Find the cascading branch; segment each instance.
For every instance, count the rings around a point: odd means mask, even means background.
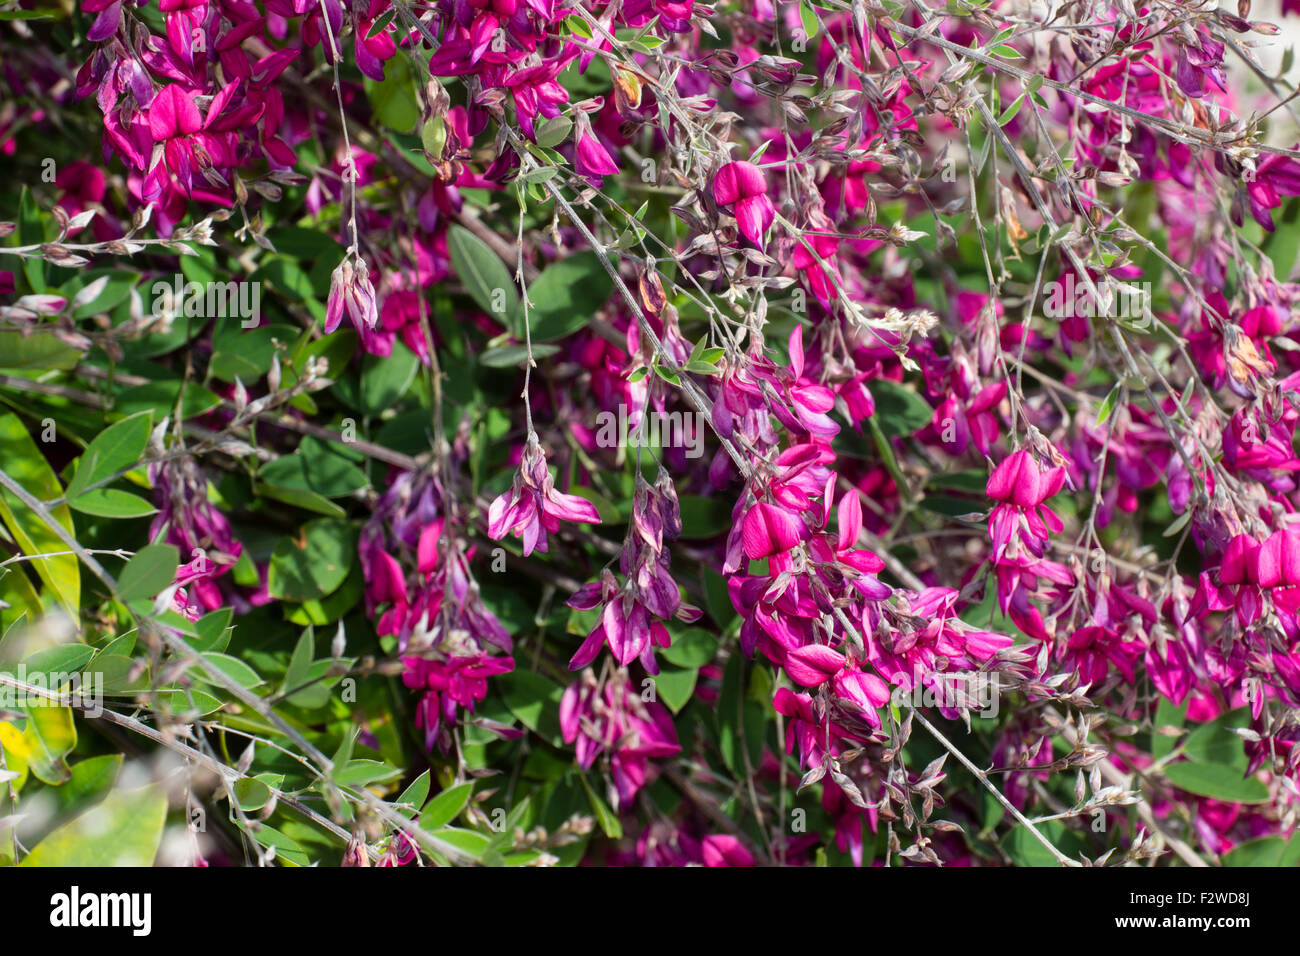
[[[553,0],[91,2],[71,11],[22,0],[0,11],[0,151],[9,172],[0,191],[0,294],[0,863],[76,863],[96,842],[79,817],[24,814],[50,790],[80,808],[114,790],[109,831],[129,862],[562,865],[1294,865],[1300,858],[1300,531],[1296,510],[1300,171],[1293,60],[1275,25],[1201,3],[1089,3],[1051,11],[1015,0],[724,2]],[[158,755],[124,762],[123,732]]]

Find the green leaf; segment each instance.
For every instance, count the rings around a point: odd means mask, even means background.
[[[404,790],[395,803],[399,807],[399,811],[409,819],[413,819],[427,800],[431,779],[431,771],[426,770],[409,786]]]
[[[401,772],[381,761],[366,759],[355,759],[350,761],[343,767],[336,769],[334,777],[335,782],[341,786],[363,786],[378,781],[392,778]]]
[[[31,562],[37,574],[76,621],[80,610],[80,570],[77,556],[59,554],[69,550],[62,539],[14,496],[6,490],[0,492],[0,517],[20,549],[25,555],[59,555]],[[20,419],[9,413],[0,414],[0,461],[10,477],[36,498],[49,501],[63,495],[62,486]],[[70,534],[76,534],[69,509],[63,505],[50,509],[52,517]]]
[[[739,616],[731,602],[726,579],[719,573],[710,567],[702,567],[705,592],[705,606],[722,633],[727,633]]]
[[[497,368],[522,367],[527,360],[528,352],[526,345],[504,345],[487,350],[478,357],[479,364],[486,367]],[[560,347],[552,344],[534,343],[532,347],[532,353],[535,360],[545,358],[560,352]]]
[[[1158,760],[1164,757],[1172,751],[1180,738],[1159,733],[1158,729],[1162,727],[1172,727],[1181,728],[1184,724],[1186,716],[1185,707],[1178,707],[1165,698],[1161,698],[1157,708],[1152,735],[1152,757]]]
[[[1277,276],[1281,280],[1289,279],[1294,272],[1300,253],[1300,197],[1293,197],[1288,199],[1279,214],[1274,215],[1275,230],[1264,239],[1261,249],[1272,259]]]
[[[1114,386],[1104,399],[1099,408],[1096,423],[1099,426],[1106,422],[1114,410],[1116,403],[1122,391],[1122,382]]]
[[[143,599],[151,599],[173,583],[179,564],[179,551],[174,545],[155,544],[146,546],[136,553],[123,570],[118,581],[118,598],[124,602]]]
[[[232,788],[236,804],[245,812],[255,812],[260,810],[271,800],[271,791],[269,783],[251,776],[234,781]]]
[[[568,139],[573,127],[573,122],[569,117],[561,115],[544,121],[536,129],[536,141],[538,145],[547,148],[557,147]]]
[[[683,669],[664,667],[654,679],[655,692],[658,698],[676,715],[689,701],[694,691],[698,676],[698,669],[694,667]]]
[[[102,803],[46,836],[21,862],[21,866],[66,867],[151,866],[162,838],[168,802],[161,787],[153,786],[143,790],[129,791],[114,790]]]
[[[469,294],[482,309],[508,329],[513,331],[519,328],[520,305],[518,293],[507,267],[485,242],[460,225],[452,225],[447,232],[448,251],[457,275]]]
[[[243,688],[254,688],[265,682],[251,667],[242,660],[223,653],[213,652],[203,652],[200,656],[208,667],[220,672]],[[207,676],[207,674],[196,670],[195,677],[216,683],[214,679]]]
[[[732,525],[731,506],[722,496],[708,498],[695,495],[680,495],[679,504],[682,527],[682,537],[688,539],[697,539],[710,538],[730,530]]]
[[[368,355],[362,364],[361,387],[362,408],[369,415],[377,415],[395,405],[405,394],[413,379],[419,366],[419,358],[401,342],[394,344],[391,355],[387,357]]]
[[[32,704],[25,708],[28,718],[24,734],[28,747],[26,758],[29,770],[43,782],[53,785],[60,785],[71,779],[72,773],[66,762],[66,758],[76,746],[77,734],[71,708],[41,704]]]
[[[1183,741],[1183,752],[1189,759],[1199,762],[1223,765],[1244,771],[1249,762],[1244,746],[1244,741],[1229,728],[1250,726],[1250,708],[1243,707],[1221,715],[1213,720],[1196,727]]]
[[[819,23],[816,15],[809,4],[801,2],[799,5],[799,12],[801,24],[806,40],[810,40],[817,35],[819,28]]]
[[[1290,842],[1279,836],[1269,836],[1243,842],[1222,856],[1222,865],[1226,867],[1270,867],[1295,866],[1300,855],[1300,838],[1293,837]]]
[[[1255,804],[1264,803],[1269,800],[1269,789],[1260,781],[1252,777],[1245,778],[1238,768],[1190,761],[1168,765],[1165,769],[1165,775],[1175,786],[1194,794],[1232,803]]]
[[[107,488],[98,488],[84,493],[69,501],[70,506],[78,512],[101,517],[116,518],[136,518],[157,513],[157,509],[148,501],[137,495],[122,490]]]
[[[311,521],[303,526],[298,538],[281,538],[272,554],[268,577],[268,588],[271,596],[292,601],[304,601],[322,598],[337,589],[347,577],[356,557],[356,532],[347,521],[324,518]]]
[[[899,384],[886,380],[876,380],[868,384],[876,405],[875,418],[884,434],[889,437],[909,436],[931,422],[934,411],[921,396]]]
[[[67,498],[71,500],[81,495],[86,488],[137,465],[146,449],[152,427],[152,413],[145,411],[130,416],[114,424],[99,434],[90,444],[80,458],[76,472],[67,487]]]
[[[488,849],[491,844],[490,838],[475,831],[456,828],[449,828],[438,832],[436,837],[476,858],[481,857]]]
[[[343,518],[347,512],[329,499],[313,490],[297,488],[285,488],[268,482],[256,481],[253,487],[254,493],[258,496],[267,498],[305,510],[331,518]]]
[[[1001,845],[1017,866],[1026,867],[1055,867],[1059,865],[1049,850],[1024,825],[1017,825],[1001,840]],[[1077,835],[1067,830],[1059,819],[1038,824],[1036,828],[1045,838],[1065,854],[1072,857],[1077,849],[1082,849],[1082,842]]]
[[[83,811],[104,798],[111,790],[124,761],[122,753],[86,758],[71,766],[71,778],[64,784],[53,791],[60,811]]]
[[[293,341],[296,333],[293,327],[285,325],[266,325],[244,330],[238,321],[232,319],[221,323],[213,338],[213,353],[208,368],[210,376],[232,384],[237,377],[247,385],[258,380],[270,370],[276,353],[275,339],[281,342]],[[310,295],[310,283],[305,273],[296,270],[300,278],[294,280],[296,289]],[[292,264],[278,259],[276,273],[285,274]],[[290,297],[298,299],[306,297],[300,294]],[[265,271],[272,271],[269,265]]]
[[[227,607],[210,612],[198,620],[195,625],[198,636],[190,645],[199,651],[224,651],[229,642],[231,622],[233,618],[233,609]]]
[[[137,670],[137,662],[131,656],[116,654],[101,654],[95,658],[95,673],[99,675],[103,682],[102,689],[105,694],[113,696],[131,696],[147,688],[149,683],[149,672],[148,667],[132,676]]]
[[[529,318],[533,342],[546,342],[562,338],[585,327],[598,310],[606,303],[613,291],[613,284],[596,253],[588,251],[572,255],[549,266],[528,286],[527,293],[531,305]]]
[[[313,491],[325,497],[345,497],[363,489],[368,485],[365,472],[346,456],[340,446],[311,437],[302,439],[295,454],[283,456],[264,465],[261,470],[262,479],[281,488]]]
[[[600,826],[605,835],[611,839],[617,840],[622,838],[623,834],[621,823],[617,816],[591,786],[584,773],[578,773],[579,779],[593,809]]]
[[[280,689],[280,694],[287,694],[302,686],[307,680],[313,662],[315,650],[314,635],[312,629],[308,627],[301,635],[296,645]]]
[[[364,590],[364,578],[358,566],[354,565],[343,585],[322,600],[309,600],[291,609],[286,609],[286,619],[295,624],[302,626],[312,625],[321,626],[335,622],[356,605]],[[301,706],[309,706],[296,698],[294,703]]]
[[[380,82],[365,77],[365,89],[374,112],[375,119],[392,130],[403,133],[412,132],[420,117],[420,110],[416,95],[411,69],[403,57],[398,56],[387,61],[384,68],[385,78]]]
[[[508,709],[522,724],[555,746],[562,746],[563,742],[559,724],[559,705],[564,689],[544,676],[528,671],[515,670],[495,679]]]
[[[247,825],[240,821],[236,821],[237,826],[261,846],[276,849],[276,861],[282,861],[291,865],[306,867],[312,862],[303,847],[295,840],[276,829],[263,823],[258,823],[254,826]]]
[[[1001,115],[998,120],[998,126],[1004,126],[1014,118],[1019,111],[1025,99],[1025,95],[1021,94],[1011,103]]]
[[[29,681],[39,678],[43,680],[48,688],[55,675],[71,675],[81,671],[94,655],[94,649],[88,646],[79,644],[66,644],[39,650],[23,658],[22,663]]]
[[[1194,508],[1186,508],[1183,513],[1162,532],[1162,537],[1172,537],[1178,534],[1189,522],[1194,512]]]
[[[329,253],[342,254],[342,248],[334,237],[321,230],[297,226],[278,227],[270,234],[276,248],[281,255],[300,260],[311,260]]]
[[[221,404],[221,400],[216,394],[196,382],[183,382],[179,377],[154,380],[125,390],[119,393],[116,400],[116,407],[127,414],[150,409],[158,417],[174,415],[179,400],[182,418],[188,419],[202,415]]]
[[[0,368],[5,370],[34,371],[68,370],[76,366],[81,357],[81,351],[63,343],[52,334],[39,332],[27,335],[11,330],[0,331]]]
[[[421,829],[428,831],[441,829],[456,819],[468,804],[473,788],[473,781],[455,786],[443,791],[429,801],[420,814],[419,822]]]
[[[662,650],[663,657],[670,662],[684,668],[695,668],[711,662],[717,656],[718,640],[714,634],[702,628],[690,628],[672,635],[672,645]]]

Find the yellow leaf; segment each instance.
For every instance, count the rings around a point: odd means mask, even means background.
[[[11,413],[0,414],[0,459],[7,474],[37,499],[46,500],[62,497],[63,491],[60,482],[19,418]],[[37,555],[68,551],[68,547],[45,522],[7,491],[0,491],[0,516],[24,554]],[[79,621],[80,585],[80,568],[76,555],[61,555],[32,562],[37,574],[66,608],[74,621]],[[71,513],[65,504],[51,510],[53,517],[71,533],[76,535]]]

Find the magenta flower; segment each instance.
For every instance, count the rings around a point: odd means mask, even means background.
[[[1194,98],[1205,97],[1207,81],[1221,92],[1226,92],[1227,85],[1222,66],[1225,45],[1213,39],[1204,28],[1197,28],[1196,33],[1198,42],[1194,44],[1180,43],[1177,61],[1177,81],[1183,92]]]
[[[368,11],[363,15],[358,15],[354,30],[354,50],[357,68],[364,74],[377,81],[383,81],[385,77],[383,63],[396,54],[397,47],[388,30],[383,30],[373,37],[368,36],[375,22],[392,5],[386,0],[370,0]]]
[[[640,658],[649,673],[658,674],[658,668],[654,658],[653,648],[670,646],[670,636],[661,621],[652,619],[646,606],[638,597],[639,593],[632,582],[620,590],[611,572],[606,571],[601,581],[586,586],[571,597],[568,604],[578,610],[590,610],[604,603],[600,622],[589,634],[569,663],[569,670],[579,670],[589,665],[607,643],[616,661],[623,667]]]
[[[216,580],[231,570],[243,553],[242,544],[236,539],[228,517],[208,500],[208,480],[191,457],[151,464],[149,471],[159,512],[150,524],[150,540],[164,541],[177,547],[183,562],[176,572],[175,583],[187,589],[190,596],[206,611],[215,610],[228,602]]]
[[[1252,214],[1262,227],[1271,233],[1275,229],[1270,211],[1282,205],[1282,197],[1300,195],[1300,163],[1291,158],[1278,154],[1269,154],[1259,161],[1253,179],[1247,182],[1247,194]]]
[[[826,756],[837,756],[841,751],[841,740],[866,742],[871,739],[870,735],[850,728],[833,717],[820,717],[814,708],[813,698],[807,693],[796,693],[783,686],[777,690],[773,700],[774,710],[788,718],[786,725],[786,753],[791,754],[798,748],[801,766],[815,769],[822,766]]]
[[[525,448],[523,460],[511,491],[498,496],[490,505],[488,535],[494,540],[499,540],[509,533],[522,539],[525,557],[536,551],[547,553],[547,533],[557,533],[561,520],[599,524],[601,520],[595,506],[585,499],[556,491],[547,466],[546,458],[535,433],[530,433]]]
[[[1274,533],[1261,544],[1258,554],[1258,583],[1261,588],[1269,588],[1275,606],[1293,615],[1300,611],[1300,528],[1292,527]]]
[[[799,516],[783,506],[758,501],[746,514],[741,524],[745,555],[752,560],[759,560],[773,554],[787,552],[809,537],[808,527]]]
[[[734,161],[726,164],[716,174],[713,186],[714,198],[719,206],[730,207],[736,218],[741,234],[757,246],[763,245],[763,237],[775,219],[775,207],[767,195],[767,184],[762,172],[750,162]]]
[[[1098,626],[1089,626],[1078,629],[1068,641],[1065,657],[1077,667],[1081,684],[1087,685],[1095,691],[1104,683],[1112,663],[1130,684],[1135,680],[1134,664],[1143,656],[1144,648],[1141,641],[1127,640],[1111,629]]]
[[[430,750],[439,739],[439,728],[455,723],[458,706],[472,713],[476,704],[487,696],[487,678],[513,671],[515,662],[509,657],[493,657],[481,652],[467,656],[454,656],[445,661],[418,657],[404,657],[403,683],[409,688],[425,690],[417,709],[416,726],[425,730],[426,748]],[[443,739],[444,750],[450,740]]]
[[[171,207],[195,192],[195,182],[205,169],[233,166],[234,137],[230,130],[231,117],[222,117],[222,112],[235,94],[240,81],[231,81],[213,97],[204,118],[194,100],[195,94],[174,83],[164,87],[153,99],[147,111],[147,130],[154,146],[154,153],[142,189],[142,198],[146,200],[162,197],[163,207]]]
[[[1000,560],[1018,531],[1022,542],[1035,554],[1041,556],[1043,545],[1051,533],[1058,533],[1064,528],[1059,518],[1044,502],[1060,490],[1066,477],[1065,468],[1058,466],[1043,472],[1027,451],[1021,450],[1012,453],[994,469],[986,485],[986,495],[1002,503],[992,510],[989,520],[989,532],[994,544],[994,561]]]
[[[579,766],[587,770],[602,753],[607,756],[618,809],[627,808],[646,781],[649,761],[673,756],[681,750],[671,715],[660,703],[643,701],[630,682],[625,671],[620,671],[601,682],[589,670],[566,689],[561,699],[559,718],[563,739],[574,746]]]
[[[602,176],[617,174],[619,167],[589,127],[577,137],[575,153],[575,166],[579,174],[589,180]]]
[[[700,844],[703,862],[706,867],[751,867],[755,865],[755,858],[745,845],[735,836],[720,834],[714,834],[705,837]]]
[[[880,729],[881,725],[877,709],[887,703],[890,698],[890,691],[887,683],[877,675],[863,670],[858,662],[850,660],[832,677],[832,686],[835,694],[841,704],[848,703],[858,712],[860,717],[875,729]]]
[[[1218,585],[1214,585],[1211,572],[1202,572],[1197,595],[1197,602],[1215,611],[1233,611],[1241,624],[1246,627],[1257,619],[1263,608],[1263,594],[1259,580],[1261,544],[1253,538],[1245,534],[1234,536],[1225,547],[1218,574]]]
[[[814,689],[829,680],[845,666],[846,658],[826,645],[811,644],[789,652],[786,656],[784,666],[787,674],[800,686]]]
[[[324,327],[325,334],[333,333],[339,326],[345,308],[356,327],[363,335],[373,330],[379,321],[375,290],[369,278],[369,271],[363,259],[358,257],[354,268],[351,258],[345,257],[332,274]]]

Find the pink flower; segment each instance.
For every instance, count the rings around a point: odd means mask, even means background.
[[[358,257],[354,268],[351,258],[344,258],[332,273],[330,294],[327,303],[324,332],[328,334],[334,332],[340,324],[345,307],[355,326],[364,334],[374,329],[379,321],[375,290],[369,278],[369,271],[364,261]]]
[[[775,219],[775,207],[767,195],[767,184],[762,172],[750,162],[734,161],[724,165],[715,176],[713,187],[715,201],[721,206],[731,207],[742,235],[758,246],[763,245],[763,236]]]
[[[701,849],[704,865],[708,867],[751,867],[755,865],[755,860],[752,854],[736,836],[718,834],[706,836],[701,842]]]
[[[609,759],[618,809],[627,808],[646,781],[649,760],[674,756],[681,750],[671,716],[660,703],[643,701],[632,685],[625,671],[616,672],[602,683],[589,670],[566,689],[561,699],[559,718],[563,739],[574,746],[579,767],[587,770],[602,753]]]
[[[1027,451],[1021,450],[1013,453],[996,467],[987,482],[986,491],[988,496],[1002,503],[993,509],[989,519],[989,533],[994,545],[994,561],[1000,561],[1018,532],[1020,541],[1034,554],[1040,556],[1050,533],[1059,533],[1063,528],[1061,521],[1044,502],[1060,490],[1066,477],[1065,468],[1058,466],[1043,472]]]
[[[1247,183],[1247,192],[1252,214],[1262,227],[1271,233],[1274,228],[1270,210],[1282,205],[1282,196],[1300,195],[1300,164],[1293,159],[1279,154],[1269,154],[1259,161],[1253,180]]]
[[[890,698],[890,691],[887,683],[877,675],[863,670],[858,662],[850,660],[832,677],[832,685],[835,695],[850,704],[859,711],[862,718],[875,729],[880,729],[881,725],[879,715],[876,709],[887,703]]]
[[[1191,97],[1198,98],[1205,96],[1207,81],[1221,92],[1227,92],[1227,83],[1222,67],[1225,44],[1212,39],[1204,28],[1197,28],[1196,35],[1198,42],[1194,44],[1180,43],[1177,61],[1177,80],[1182,91]]]
[[[824,645],[812,644],[789,652],[785,659],[785,670],[792,680],[801,686],[814,689],[829,680],[846,665],[845,656]]]
[[[808,529],[799,516],[784,507],[759,501],[746,514],[742,523],[742,532],[745,554],[752,560],[758,560],[773,554],[786,552],[808,538]]]
[[[1292,614],[1300,610],[1300,528],[1291,527],[1274,533],[1260,545],[1258,556],[1258,582],[1260,587],[1272,589],[1272,598],[1276,606]]]
[[[1245,534],[1234,536],[1224,549],[1218,574],[1218,585],[1214,585],[1211,572],[1202,572],[1197,593],[1197,604],[1216,611],[1232,610],[1241,624],[1246,627],[1257,619],[1263,606],[1259,576],[1261,544]]]
[[[600,524],[600,518],[595,506],[585,499],[556,491],[546,463],[546,459],[535,434],[530,434],[525,447],[524,458],[511,491],[498,496],[490,505],[488,535],[494,540],[501,540],[508,532],[522,539],[525,557],[536,551],[547,553],[547,533],[558,533],[560,520]]]
[[[390,6],[387,0],[371,0],[367,13],[358,16],[354,29],[354,52],[358,69],[367,76],[377,81],[383,81],[385,76],[383,62],[393,57],[396,53],[397,47],[390,33],[386,28],[373,37],[368,36],[375,22]]]
[[[411,689],[423,689],[425,693],[417,709],[416,725],[425,731],[426,749],[431,749],[439,737],[439,729],[444,720],[448,726],[456,720],[458,706],[473,712],[476,703],[487,696],[487,677],[503,674],[514,670],[514,660],[509,657],[492,657],[482,652],[466,656],[453,656],[446,660],[429,659],[418,657],[404,657],[403,683]]]
[[[577,140],[575,164],[578,173],[589,180],[600,176],[616,174],[620,168],[589,128],[584,134],[580,134]]]

